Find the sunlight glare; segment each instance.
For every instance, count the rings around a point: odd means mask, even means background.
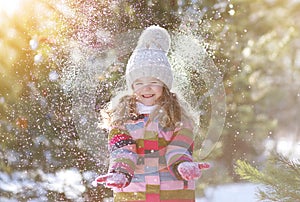
[[[10,16],[14,14],[16,12],[20,5],[20,1],[22,0],[0,0],[0,13],[4,13],[8,16]]]

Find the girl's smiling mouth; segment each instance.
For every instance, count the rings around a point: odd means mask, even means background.
[[[150,98],[154,96],[156,94],[145,94],[141,96],[144,98]]]

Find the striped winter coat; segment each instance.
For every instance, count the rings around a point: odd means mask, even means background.
[[[109,135],[109,146],[111,154],[109,172],[121,172],[126,174],[128,179],[131,180],[130,184],[121,190],[114,190],[114,202],[124,201],[171,202],[188,202],[195,201],[195,180],[185,181],[180,178],[176,168],[179,163],[185,161],[192,161],[193,138],[193,134],[191,125],[184,123],[179,127],[174,130],[169,130],[160,126],[156,120],[150,122],[145,126],[149,117],[145,116],[140,119],[135,121],[131,121],[125,124],[123,128],[111,128]]]

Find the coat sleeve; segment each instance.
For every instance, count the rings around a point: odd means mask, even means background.
[[[192,162],[193,160],[193,156],[192,158],[194,143],[193,127],[191,126],[187,123],[185,123],[180,127],[175,129],[173,136],[168,146],[167,145],[166,155],[166,159],[168,168],[171,174],[175,176],[176,178],[181,179],[182,179],[180,175],[177,170],[177,166],[182,162]]]
[[[113,128],[110,132],[108,138],[108,144],[110,155],[109,172],[114,172],[121,173],[125,174],[130,183],[133,176],[136,165],[137,160],[136,147],[136,143],[127,131],[122,129],[117,128]]]

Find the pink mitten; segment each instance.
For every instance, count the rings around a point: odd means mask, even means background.
[[[209,164],[205,163],[189,162],[183,162],[179,164],[177,168],[179,173],[184,180],[190,180],[199,178],[201,175],[201,169],[208,169],[210,167]]]
[[[97,186],[98,183],[103,184],[107,187],[112,189],[116,188],[120,188],[121,189],[125,187],[129,184],[125,174],[119,173],[108,173],[108,174],[97,177],[92,183],[93,186]]]

